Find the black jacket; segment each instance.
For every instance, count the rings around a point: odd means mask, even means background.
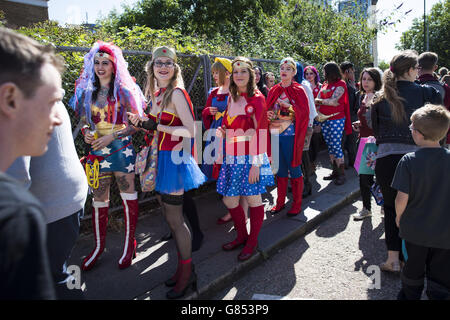
[[[399,125],[395,124],[392,119],[390,104],[384,99],[374,104],[371,110],[372,125],[377,144],[390,143],[395,143],[414,144],[413,138],[409,129],[411,114],[417,109],[423,106],[427,103],[437,104],[441,103],[441,96],[434,88],[417,84],[413,82],[405,81],[397,81],[398,95],[404,99],[403,104],[405,109],[407,121]]]

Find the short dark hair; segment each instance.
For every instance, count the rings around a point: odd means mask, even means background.
[[[354,64],[348,61],[345,61],[341,63],[340,66],[341,73],[345,73],[345,71],[352,68],[354,69]]]
[[[418,60],[419,67],[420,67],[424,70],[430,70],[432,71],[435,65],[437,65],[438,60],[438,56],[436,53],[432,52],[425,52],[421,54],[420,53]]]
[[[64,66],[62,58],[56,55],[52,47],[39,44],[38,42],[30,38],[6,28],[0,27],[0,85],[8,82],[12,82],[23,91],[25,97],[29,98],[33,96],[36,90],[41,84],[40,79],[41,75],[40,70],[45,63],[49,63],[55,66],[59,72],[63,72]]]
[[[342,76],[341,71],[337,63],[332,61],[327,63],[326,63],[323,68],[325,76],[325,80],[329,83],[337,81],[342,79]]]

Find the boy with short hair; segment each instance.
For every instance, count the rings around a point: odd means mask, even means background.
[[[414,152],[406,154],[399,162],[391,186],[398,191],[395,203],[397,217],[396,222],[400,229],[399,236],[404,240],[408,258],[401,274],[402,287],[397,299],[420,299],[424,286],[424,277],[427,276],[427,294],[430,299],[450,299],[450,217],[449,213],[450,201],[450,184],[445,177],[450,171],[450,151],[440,147],[439,141],[446,135],[450,125],[450,113],[442,106],[428,104],[412,113],[410,128],[414,141],[421,148]]]
[[[0,227],[0,300],[14,300],[18,299],[35,300],[56,298],[50,271],[46,243],[46,227],[41,203],[17,182],[4,172],[18,157],[26,155],[39,156],[47,152],[47,145],[54,128],[62,123],[60,116],[55,106],[63,97],[61,74],[63,67],[63,60],[56,55],[51,47],[44,46],[29,38],[0,26]]]

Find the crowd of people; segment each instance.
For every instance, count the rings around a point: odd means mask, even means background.
[[[234,59],[216,58],[211,71],[217,87],[211,89],[201,118],[206,138],[202,160],[197,158],[194,108],[183,82],[182,71],[173,48],[165,46],[155,48],[145,68],[147,79],[143,93],[129,72],[121,48],[98,40],[84,58],[84,63],[69,104],[82,121],[87,153],[80,164],[72,138],[70,119],[62,101],[64,93],[61,86],[63,63],[52,49],[2,27],[0,33],[0,134],[2,138],[0,144],[0,298],[69,299],[83,298],[81,290],[67,290],[66,282],[71,281],[66,264],[77,238],[88,190],[93,192],[92,219],[94,247],[81,263],[81,268],[87,272],[96,266],[105,246],[111,183],[116,181],[123,204],[125,233],[123,252],[118,261],[120,270],[129,267],[136,256],[137,242],[135,236],[139,207],[135,178],[138,162],[131,136],[141,130],[145,135],[146,186],[155,191],[178,252],[178,262],[173,276],[165,281],[168,299],[182,298],[190,288],[196,289],[198,279],[192,260],[192,252],[200,249],[203,237],[192,192],[207,181],[214,181],[228,213],[217,220],[217,224],[234,223],[235,240],[221,245],[224,251],[240,250],[237,259],[244,262],[255,254],[265,213],[262,198],[268,187],[277,185],[277,201],[268,213],[275,215],[285,210],[289,181],[292,189],[292,202],[286,216],[294,217],[302,213],[302,199],[312,194],[311,180],[317,167],[317,157],[322,139],[326,144],[332,170],[325,180],[331,180],[338,186],[346,183],[345,169],[367,160],[358,158],[358,147],[363,138],[373,137],[378,147],[374,172],[370,174],[359,173],[363,209],[353,216],[356,221],[371,216],[371,189],[375,181],[380,186],[384,204],[387,260],[379,266],[386,272],[401,273],[402,288],[398,299],[420,299],[426,277],[428,297],[435,299],[450,297],[450,220],[447,213],[449,184],[442,174],[450,170],[449,132],[450,118],[449,106],[450,88],[445,83],[445,69],[440,68],[441,80],[432,73],[438,68],[436,53],[405,51],[392,58],[389,69],[384,72],[376,68],[364,68],[356,82],[354,65],[347,61],[340,64],[331,61],[324,64],[322,81],[316,66],[304,66],[290,57],[283,58],[279,65],[279,84],[272,72],[265,72],[248,58],[239,56]],[[250,219],[250,233],[245,225]]]

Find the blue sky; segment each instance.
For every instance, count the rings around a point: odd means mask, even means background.
[[[49,16],[51,20],[56,20],[62,24],[69,23],[75,23],[77,24],[85,22],[93,23],[101,16],[106,16],[111,10],[115,9],[122,13],[122,4],[127,4],[131,5],[139,1],[137,0],[70,0],[49,0]],[[395,48],[395,44],[399,42],[401,34],[411,26],[413,18],[419,17],[423,16],[424,4],[424,0],[379,0],[377,6],[379,14],[383,15],[403,3],[402,12],[412,10],[401,23],[394,27],[390,27],[387,33],[378,36],[379,59],[388,62],[398,52]],[[445,0],[426,0],[427,13],[434,4]]]

